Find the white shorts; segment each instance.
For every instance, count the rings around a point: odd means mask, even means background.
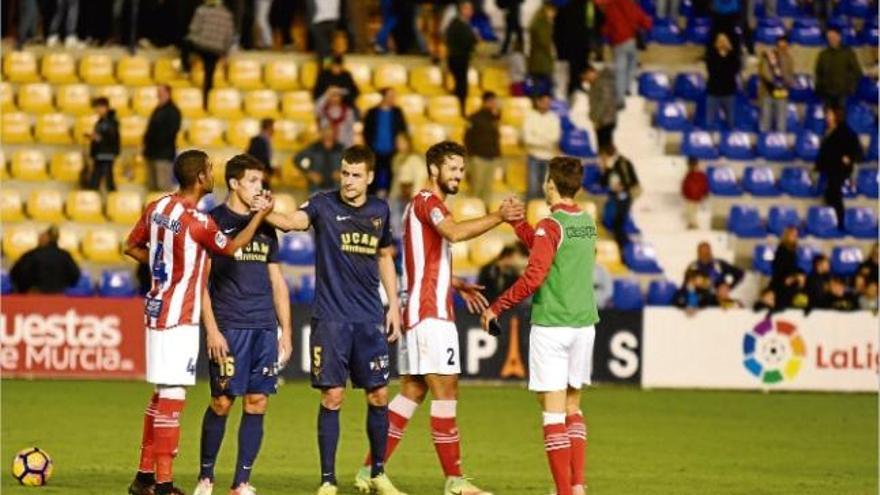
[[[429,374],[448,375],[457,375],[461,373],[458,333],[454,322],[436,319],[425,319],[404,333],[399,343],[399,374],[404,375],[425,375]]]
[[[591,385],[592,358],[595,336],[595,326],[575,328],[569,327],[554,327],[532,326],[530,336],[529,365],[530,372],[529,389],[538,392],[564,391],[569,387],[579,390],[584,384]]]
[[[196,366],[199,350],[199,337],[200,329],[198,325],[181,325],[161,330],[147,329],[146,334],[147,343],[146,350],[146,380],[150,383],[164,385],[194,385],[196,381]]]

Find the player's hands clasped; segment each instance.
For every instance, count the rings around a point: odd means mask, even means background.
[[[274,198],[270,190],[264,190],[255,196],[250,210],[258,214],[267,215],[273,211],[275,202]]]
[[[521,221],[525,218],[525,205],[520,199],[515,196],[511,196],[503,200],[498,210],[504,221],[509,223]]]
[[[481,291],[485,289],[484,286],[465,281],[461,281],[455,288],[466,304],[470,313],[474,314],[478,314],[488,307],[489,303]]]
[[[488,307],[482,312],[480,322],[481,320],[481,326],[483,330],[488,332],[491,321],[497,319],[497,315]]]
[[[206,340],[207,352],[209,359],[221,364],[225,359],[229,352],[228,344],[225,338],[218,329],[207,331]]]

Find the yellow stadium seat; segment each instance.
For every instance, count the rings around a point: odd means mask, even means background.
[[[13,97],[13,90],[11,84],[7,82],[0,82],[0,110],[4,113],[11,112],[15,112],[15,105]]]
[[[61,192],[56,189],[37,189],[31,191],[28,197],[26,208],[29,217],[35,221],[57,223],[65,220],[63,211],[64,207],[64,199]]]
[[[282,214],[286,214],[293,213],[297,207],[297,203],[295,198],[291,194],[283,193],[279,193],[274,195],[275,205],[274,210]]]
[[[211,90],[208,100],[208,109],[210,114],[215,117],[227,119],[240,117],[242,104],[241,96],[238,90],[233,88],[216,88]]]
[[[260,124],[258,120],[250,118],[235,120],[229,124],[226,133],[226,141],[231,145],[241,150],[247,149],[250,139],[260,132]]]
[[[452,205],[452,213],[455,220],[460,221],[468,220],[481,217],[486,215],[486,206],[480,198],[463,198],[456,198]]]
[[[480,91],[479,86],[479,73],[475,67],[471,66],[468,71],[467,77],[469,89],[469,93],[474,94],[479,94]],[[445,86],[447,90],[452,91],[454,87],[454,79],[451,73],[447,71],[445,78]]]
[[[112,85],[116,83],[114,75],[112,58],[108,55],[104,54],[93,54],[84,55],[79,62],[79,70],[80,78],[85,82],[92,85]]]
[[[431,121],[441,124],[454,125],[461,125],[464,121],[461,115],[459,103],[455,97],[450,95],[430,97],[428,101],[428,116]]]
[[[212,175],[216,184],[225,184],[225,170],[227,162],[234,155],[224,154],[212,154],[210,158],[213,165],[212,170]]]
[[[189,143],[194,146],[202,146],[219,147],[224,145],[223,136],[224,131],[222,121],[214,118],[203,118],[190,121],[187,131],[187,138]]]
[[[526,191],[527,187],[527,165],[525,159],[521,159],[517,160],[508,160],[508,161],[504,169],[504,176],[505,182],[513,191],[521,193]]]
[[[587,213],[595,220],[597,219],[597,208],[596,204],[592,201],[579,201],[578,206]]]
[[[17,98],[18,108],[25,112],[36,113],[49,113],[53,111],[52,94],[52,89],[50,85],[45,83],[32,83],[28,84],[19,85]]]
[[[298,81],[298,71],[296,63],[290,60],[274,60],[266,63],[264,76],[268,88],[278,91],[286,91],[295,89],[299,86]]]
[[[10,263],[15,261],[19,258],[26,252],[36,247],[38,243],[39,232],[35,226],[26,223],[13,226],[9,226],[4,229],[2,243],[4,259]]]
[[[314,121],[315,117],[315,113],[314,105],[311,94],[307,91],[293,91],[282,94],[282,112],[284,117],[302,121]]]
[[[173,88],[186,87],[190,85],[189,80],[183,78],[180,70],[181,66],[180,59],[176,58],[161,58],[155,61],[153,68],[153,78],[156,83],[167,84]]]
[[[493,92],[500,96],[509,96],[510,81],[506,70],[498,67],[485,67],[481,73],[481,86],[483,90]]]
[[[96,96],[102,96],[108,98],[111,109],[116,110],[117,116],[125,116],[130,114],[131,112],[129,108],[129,92],[125,85],[110,85],[96,88],[95,93]]]
[[[145,208],[152,203],[168,195],[170,192],[160,191],[155,191],[151,192],[148,192],[146,196],[144,204],[144,208]]]
[[[129,185],[146,186],[148,178],[148,169],[147,164],[143,157],[139,154],[130,156],[126,159],[117,159],[116,164],[113,169],[114,177],[117,185]]]
[[[28,51],[13,51],[4,54],[3,63],[3,72],[9,82],[16,83],[27,83],[40,81],[37,72],[37,63],[35,53]]]
[[[381,102],[382,98],[380,93],[376,92],[370,93],[361,93],[357,99],[355,104],[362,114],[365,115],[367,111]]]
[[[470,246],[470,260],[476,267],[481,267],[493,261],[500,254],[504,247],[504,242],[501,236],[495,233],[491,233],[480,238]]]
[[[132,110],[138,115],[146,117],[150,116],[155,107],[158,105],[158,99],[157,88],[154,86],[145,86],[132,89],[131,102]]]
[[[465,104],[465,114],[469,116],[470,115],[476,112],[481,108],[482,104],[482,99],[480,95],[472,94],[467,97]]]
[[[462,123],[457,124],[453,124],[444,126],[446,129],[447,139],[460,143],[464,141],[465,124],[463,120]]]
[[[82,261],[82,255],[80,251],[80,239],[76,229],[72,228],[60,227],[59,230],[58,246],[63,249],[68,251],[74,259],[78,262]]]
[[[42,152],[38,150],[24,149],[16,151],[12,154],[11,171],[12,177],[18,180],[31,181],[43,181],[48,180],[48,176],[46,172],[46,160]]]
[[[628,272],[628,270],[621,260],[619,249],[615,241],[611,240],[598,240],[596,244],[596,262],[602,265],[613,275],[623,274]]]
[[[412,127],[412,134],[413,146],[416,151],[420,153],[424,153],[431,146],[446,139],[446,129],[440,125],[432,123],[420,124]]]
[[[297,139],[304,126],[294,121],[293,120],[276,120],[274,126],[274,132],[272,140],[273,147],[281,151],[293,151],[298,149],[297,143]]]
[[[41,60],[41,72],[42,76],[46,81],[55,85],[76,83],[78,80],[76,73],[76,62],[74,58],[70,53],[62,51],[50,51],[44,53]]]
[[[4,151],[0,147],[0,177],[5,180],[8,179],[8,173],[6,156]]]
[[[300,86],[305,89],[311,90],[314,86],[316,82],[319,71],[318,63],[313,59],[309,59],[301,66],[300,75]]]
[[[35,125],[35,136],[38,141],[43,144],[70,144],[73,142],[71,135],[70,121],[66,115],[59,113],[50,113],[38,116]]]
[[[203,101],[202,92],[200,88],[186,87],[175,87],[172,91],[172,98],[183,116],[189,118],[195,118],[204,116]]]
[[[460,274],[463,272],[470,272],[474,271],[474,266],[470,259],[469,253],[471,246],[475,241],[473,240],[468,241],[452,243],[450,247],[452,258],[452,266],[456,274]]]
[[[50,164],[50,174],[52,178],[57,181],[68,182],[78,182],[84,166],[83,154],[79,151],[61,151],[53,154]]]
[[[520,140],[520,133],[519,128],[509,125],[501,125],[499,127],[501,151],[504,156],[518,156],[522,155],[526,152],[521,145]]]
[[[259,89],[263,87],[261,71],[261,64],[258,60],[243,58],[233,58],[228,63],[227,67],[229,84],[233,87],[242,90],[246,90]]]
[[[66,114],[74,116],[80,116],[89,114],[93,112],[91,105],[91,91],[89,86],[85,84],[69,84],[56,87],[56,104],[59,111]]]
[[[244,103],[245,113],[250,116],[257,118],[276,118],[279,114],[279,102],[277,93],[273,90],[265,89],[249,91],[245,95]]]
[[[426,97],[447,94],[443,86],[443,75],[442,71],[439,67],[432,65],[415,67],[410,70],[410,87],[417,93]]]
[[[20,112],[4,112],[2,116],[2,142],[5,144],[14,144],[29,143],[32,141],[31,130],[31,119],[27,114]]]
[[[142,147],[143,143],[143,136],[146,130],[147,122],[146,118],[135,115],[135,116],[121,117],[119,130],[120,134],[120,141],[122,146]]]
[[[121,240],[119,234],[114,230],[101,228],[88,231],[83,238],[82,247],[83,254],[85,258],[91,261],[101,263],[114,263],[122,260],[121,245]]]
[[[117,63],[116,70],[117,79],[123,84],[127,86],[146,86],[154,84],[151,77],[151,67],[150,60],[144,56],[124,56],[119,59]]]
[[[97,191],[77,190],[69,192],[66,199],[65,210],[67,215],[71,220],[80,222],[101,223],[106,221],[102,211],[103,207],[101,194]]]
[[[90,141],[84,136],[93,132],[94,131],[94,127],[98,119],[97,114],[90,114],[84,115],[76,119],[74,126],[74,139],[77,144],[86,144]]]
[[[534,199],[527,202],[526,220],[533,226],[542,219],[550,215],[551,212],[549,207],[543,199]]]
[[[502,123],[513,126],[518,128],[522,128],[525,116],[532,107],[532,103],[530,99],[526,97],[510,97],[501,100],[501,119]]]
[[[0,190],[0,221],[5,223],[14,222],[18,222],[24,220],[22,197],[20,191],[6,187]]]
[[[281,186],[301,190],[307,188],[308,183],[301,170],[298,167],[292,166],[289,162],[280,167],[280,174],[273,174],[273,179],[278,178],[277,179]]]
[[[204,67],[200,59],[196,59],[192,65],[190,82],[197,87],[203,87],[204,75]],[[225,77],[225,67],[224,62],[220,61],[216,66],[213,78],[213,88],[228,88],[229,85]]]
[[[400,64],[384,64],[376,68],[373,77],[373,84],[375,88],[379,89],[387,87],[395,88],[400,92],[408,91],[407,83],[408,81],[408,74],[406,68]]]
[[[359,62],[345,61],[345,67],[351,74],[354,81],[361,93],[376,91],[372,85],[372,77],[370,65],[366,63]]]
[[[404,114],[408,124],[416,124],[426,122],[427,120],[425,113],[426,107],[424,97],[420,94],[413,93],[411,94],[401,94],[397,96],[397,103],[401,108]]]
[[[118,224],[131,225],[137,222],[141,214],[144,205],[140,194],[134,191],[116,191],[108,193],[107,200],[107,215],[110,221]]]

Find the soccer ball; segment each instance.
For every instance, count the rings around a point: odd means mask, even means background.
[[[53,463],[49,455],[44,451],[36,447],[32,447],[21,451],[17,453],[13,461],[12,472],[13,477],[18,480],[20,484],[27,486],[41,486],[46,484],[52,475],[53,467]]]

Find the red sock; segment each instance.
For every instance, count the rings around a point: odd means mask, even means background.
[[[153,426],[154,418],[157,413],[156,407],[158,399],[158,394],[154,392],[144,414],[140,459],[138,471],[145,473],[155,473],[154,443],[154,430]]]
[[[385,459],[386,464],[402,438],[405,429],[408,423],[409,419],[397,413],[389,408],[388,414],[389,426],[386,444]],[[368,466],[372,464],[372,459],[370,454],[368,453],[364,462],[364,466]]]
[[[558,423],[544,425],[543,429],[545,444],[545,449],[556,487],[556,495],[572,495],[571,456],[571,444],[569,440],[565,424]]]
[[[157,405],[157,415],[154,421],[154,450],[156,462],[156,483],[172,482],[172,471],[173,459],[176,455],[178,450],[180,434],[179,417],[186,401],[159,397]]]
[[[456,421],[456,400],[434,400],[431,406],[431,427],[433,440],[445,477],[458,477],[462,476],[461,468],[460,439]]]
[[[566,416],[567,433],[571,446],[571,466],[572,486],[585,485],[585,475],[584,471],[587,440],[587,432],[582,413],[578,413]]]

